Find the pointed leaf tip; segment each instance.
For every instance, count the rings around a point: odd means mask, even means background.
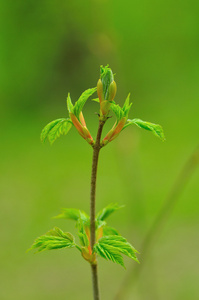
[[[128,119],[127,121],[128,123],[124,126],[123,130],[124,129],[130,125],[134,124],[140,128],[151,131],[152,133],[158,137],[163,141],[165,141],[165,137],[163,129],[161,125],[148,122],[144,121],[143,121],[140,119],[134,119],[132,120]]]

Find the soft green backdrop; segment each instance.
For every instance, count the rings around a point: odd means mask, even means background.
[[[69,91],[74,102],[86,88],[95,86],[99,76],[99,65],[109,63],[114,72],[118,88],[116,101],[122,104],[130,91],[133,104],[130,116],[162,124],[167,140],[163,143],[148,132],[132,127],[125,130],[119,138],[102,150],[100,158],[97,193],[97,209],[101,208],[111,202],[126,204],[125,208],[111,217],[109,224],[118,228],[138,250],[145,235],[162,205],[183,165],[199,141],[199,2],[195,0],[172,1],[168,0],[115,1],[101,0],[86,1],[18,0],[0,0],[0,56],[1,60],[0,117],[1,128],[0,149],[0,220],[1,224],[0,269],[0,299],[5,300],[92,299],[90,271],[89,266],[75,250],[60,250],[36,255],[25,252],[35,238],[56,225],[67,231],[75,232],[73,224],[68,221],[51,219],[64,207],[75,207],[89,211],[89,191],[92,150],[73,128],[66,137],[61,137],[51,148],[48,143],[41,145],[39,138],[42,127],[51,120],[67,116],[65,100]],[[199,299],[198,233],[199,229],[199,170],[196,170],[155,243],[149,258],[146,262],[137,284],[130,288],[130,293],[123,299],[148,300],[194,300]],[[132,262],[125,259],[127,271],[116,265],[99,259],[99,270],[102,299],[109,300],[113,298]],[[96,132],[98,104],[89,100],[84,109],[88,125],[94,136]],[[111,119],[105,130],[113,123]]]

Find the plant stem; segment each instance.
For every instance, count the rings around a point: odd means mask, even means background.
[[[97,172],[99,153],[101,148],[100,143],[102,132],[103,127],[105,123],[105,121],[99,120],[99,125],[95,144],[93,147],[93,155],[92,166],[91,181],[90,202],[90,245],[92,250],[95,243],[95,213],[96,193],[96,182]],[[92,277],[93,291],[93,298],[94,300],[98,300],[100,299],[99,292],[98,278],[97,269],[97,263],[95,260],[95,264],[91,264]]]

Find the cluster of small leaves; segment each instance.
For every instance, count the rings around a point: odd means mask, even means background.
[[[125,255],[137,261],[138,261],[135,254],[137,251],[127,242],[125,238],[120,235],[117,230],[111,227],[107,226],[106,219],[114,212],[118,210],[124,206],[117,205],[119,204],[112,203],[97,213],[96,218],[96,233],[98,230],[102,230],[103,234],[99,239],[98,237],[95,245],[91,254],[90,244],[90,218],[84,211],[73,208],[69,209],[66,208],[62,209],[62,213],[54,218],[62,218],[76,221],[76,226],[78,230],[78,234],[81,246],[76,245],[74,237],[70,233],[66,233],[57,227],[36,239],[32,246],[29,250],[37,248],[39,252],[45,250],[76,247],[83,255],[85,259],[92,263],[92,259],[94,254],[96,254],[108,260],[115,262],[124,266],[123,259],[121,254]],[[90,248],[87,252],[87,258],[85,258],[85,250]]]
[[[122,130],[126,128],[130,125],[136,124],[134,125],[136,125],[140,128],[151,131],[152,133],[158,137],[163,141],[165,140],[164,132],[163,131],[162,127],[158,124],[151,123],[149,122],[143,121],[140,119],[128,119],[127,122],[126,126],[125,124]],[[129,104],[130,94],[129,94],[122,108],[114,103],[111,104],[111,109],[114,113],[115,114],[117,119],[117,123],[123,118],[128,118],[129,111],[131,107],[132,103]]]
[[[105,236],[100,239],[99,240],[94,246],[93,251],[103,258],[119,264],[123,266],[124,268],[124,265],[123,258],[121,254],[123,254],[136,261],[139,262],[135,254],[139,252],[129,243],[127,241],[124,237],[117,235],[108,235],[110,236]]]
[[[64,248],[71,248],[76,246],[74,238],[71,233],[65,233],[60,229],[57,227],[55,227],[55,228],[46,233],[46,234],[39,237],[35,240],[33,244],[29,250],[36,249],[37,247],[37,252],[42,252],[40,251],[48,250]]]
[[[127,122],[124,126],[122,130],[123,130],[129,126],[134,124],[138,126],[140,128],[151,131],[152,133],[158,137],[163,141],[165,141],[165,138],[163,129],[161,125],[148,122],[144,121],[140,119],[128,119],[128,116],[132,103],[129,104],[130,98],[130,94],[128,94],[128,95],[122,108],[118,103],[117,105],[114,101],[110,102],[111,104],[110,109],[111,107],[111,109],[115,115],[117,120],[116,119],[116,123],[117,125],[122,118],[126,118]],[[91,100],[94,100],[92,101],[99,102],[99,99],[97,98]]]
[[[96,218],[96,230],[101,227],[103,227],[103,233],[104,235],[112,233],[113,234],[118,234],[117,230],[111,227],[107,226],[107,224],[105,221],[111,214],[120,209],[124,207],[125,206],[119,206],[118,204],[112,203],[107,206],[97,213]],[[76,226],[81,229],[81,225],[82,223],[84,227],[89,227],[90,225],[90,218],[84,211],[73,208],[62,208],[62,213],[55,217],[56,218],[70,219],[76,221]]]
[[[123,118],[125,117],[126,119],[128,118],[128,114],[130,109],[132,105],[132,103],[129,104],[130,98],[130,94],[128,94],[128,95],[123,106],[124,107],[120,107],[117,103],[117,106],[114,102],[112,103],[111,104],[111,109],[114,113],[116,115],[117,121],[118,122]]]
[[[72,122],[70,118],[61,118],[53,121],[47,124],[43,129],[40,137],[42,142],[45,142],[48,137],[50,144],[53,144],[56,139],[62,135],[66,135],[69,131],[71,128],[73,123]],[[70,94],[68,94],[67,101],[67,106],[69,113],[74,113],[75,116],[79,119],[80,112],[81,112],[85,104],[88,99],[96,90],[96,88],[90,88],[92,89],[88,89],[82,93],[78,100],[77,100],[73,106],[70,96]]]
[[[59,218],[68,219],[76,221],[76,226],[78,229],[78,234],[80,241],[80,243],[84,246],[88,246],[89,243],[87,234],[86,233],[85,228],[89,228],[90,224],[90,219],[89,217],[84,211],[73,208],[63,208],[62,211],[63,212],[54,218]]]
[[[81,113],[84,106],[89,97],[93,95],[96,91],[96,86],[95,88],[91,88],[84,91],[74,105],[73,104],[69,93],[67,99],[67,106],[69,114],[69,118],[61,118],[53,121],[46,125],[42,131],[41,136],[41,141],[44,142],[47,138],[51,144],[53,144],[56,139],[62,135],[66,135],[71,128],[73,123],[71,119],[71,114],[73,114],[78,120],[81,124],[80,116],[80,112]],[[121,121],[125,124],[122,130],[126,128],[130,125],[134,124],[141,128],[151,131],[153,133],[163,141],[165,140],[163,129],[160,125],[147,122],[143,121],[139,119],[128,119],[129,111],[133,103],[129,103],[130,99],[130,93],[126,99],[123,107],[121,107],[113,101],[105,101],[110,105],[110,109],[112,110],[115,115],[117,120],[115,126]],[[112,71],[108,72],[109,69],[107,65],[106,67],[100,69],[102,81],[104,80],[108,83],[105,85],[109,86],[110,82],[112,82],[113,78]],[[99,102],[99,99],[92,99]]]

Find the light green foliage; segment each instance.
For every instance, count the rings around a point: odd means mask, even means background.
[[[116,103],[111,103],[110,109],[111,107],[111,109],[114,113],[117,119],[117,122],[122,119],[123,115],[123,111],[121,107],[120,106],[115,104]]]
[[[165,140],[164,132],[163,131],[162,127],[158,124],[154,124],[149,122],[143,121],[139,119],[134,119],[132,120],[127,120],[128,122],[124,127],[123,129],[129,126],[130,125],[134,124],[138,126],[140,128],[141,128],[151,131],[158,137],[163,141]]]
[[[76,209],[72,208],[68,209],[67,208],[63,208],[62,211],[62,213],[55,217],[53,218],[61,218],[68,219],[76,221],[76,225],[78,229],[78,234],[80,241],[83,246],[88,246],[89,242],[88,237],[86,234],[85,228],[89,228],[90,224],[90,217],[83,211]]]
[[[73,105],[71,100],[70,93],[68,93],[67,100],[67,106],[69,113],[73,113],[74,106]]]
[[[44,142],[48,137],[50,144],[54,144],[53,143],[56,139],[62,135],[66,135],[69,131],[72,125],[72,123],[70,119],[62,118],[53,121],[46,125],[43,129],[40,137],[42,142]]]
[[[95,98],[91,100],[98,103],[100,102],[99,99],[100,98]]]
[[[108,217],[114,212],[121,208],[125,207],[123,206],[119,206],[119,205],[115,203],[111,203],[113,204],[110,204],[106,207],[104,208],[97,214],[96,219],[98,221],[103,221]]]
[[[94,246],[93,251],[102,257],[113,262],[115,262],[123,266],[124,268],[124,264],[123,259],[121,254],[125,255],[138,262],[139,262],[136,256],[137,250],[129,243],[127,241],[124,237],[116,235],[108,235],[110,236],[105,236],[100,239],[99,240]]]
[[[88,89],[82,93],[78,100],[77,100],[73,106],[69,92],[67,98],[67,106],[69,113],[74,113],[75,116],[79,119],[80,112],[81,112],[86,102],[91,95],[96,91],[96,87],[94,88],[92,88]]]
[[[119,233],[115,228],[108,226],[104,226],[103,229],[103,234],[104,236],[113,235],[119,235]]]
[[[53,218],[60,218],[69,219],[73,220],[78,221],[78,220],[80,217],[81,216],[85,216],[85,218],[89,218],[89,217],[85,212],[78,209],[72,208],[63,208],[62,211],[62,213],[55,217]]]
[[[109,87],[111,83],[114,79],[114,76],[111,69],[110,69],[108,65],[104,67],[102,65],[100,68],[100,77],[102,81],[103,87],[104,100],[108,100],[109,94]]]
[[[80,240],[80,244],[81,242],[82,246],[86,246],[87,248],[89,244],[89,240],[88,237],[86,233],[86,228],[89,228],[89,224],[81,219],[80,217],[77,224],[78,231],[78,235]]]
[[[117,121],[118,123],[124,116],[127,120],[128,117],[128,114],[130,109],[132,105],[132,103],[129,104],[130,96],[130,94],[128,94],[128,95],[123,106],[124,107],[120,107],[120,106],[115,104],[115,102],[111,103],[111,107],[110,107],[111,109],[114,113],[116,115]]]
[[[33,244],[29,250],[36,249],[37,247],[37,252],[42,252],[40,251],[48,250],[64,248],[71,248],[76,246],[76,244],[74,242],[74,237],[69,233],[65,233],[60,229],[57,227],[55,227],[55,228],[46,233],[46,234],[39,237],[35,240]]]
[[[66,233],[57,227],[51,230],[44,235],[36,239],[32,246],[29,250],[35,249],[37,248],[38,252],[46,250],[65,248],[70,248],[75,247],[80,251],[82,255],[88,262],[92,263],[95,258],[94,252],[95,253],[104,258],[112,261],[124,266],[123,259],[121,254],[123,254],[137,261],[138,261],[135,253],[137,252],[132,245],[127,242],[126,239],[119,235],[118,231],[114,228],[107,226],[105,219],[106,219],[114,212],[118,210],[123,207],[115,203],[113,203],[102,209],[97,215],[96,218],[96,232],[99,239],[97,243],[95,244],[93,249],[93,253],[91,253],[90,242],[90,218],[85,212],[78,209],[72,208],[68,209],[63,207],[61,214],[54,218],[61,218],[73,220],[76,222],[76,227],[78,231],[78,236],[80,241],[81,247],[76,244],[74,238],[70,233]]]
[[[96,92],[96,88],[92,88],[90,89],[86,89],[88,90],[84,91],[76,102],[73,109],[73,112],[78,119],[79,119],[80,112],[82,111],[83,107],[90,96],[93,95],[94,92]]]
[[[88,246],[89,244],[88,235],[86,234],[86,230],[89,231],[90,229],[90,217],[86,214],[85,213],[80,211],[79,213],[79,217],[77,221],[78,234],[80,241],[83,246]]]
[[[126,99],[122,109],[124,114],[124,117],[128,118],[128,114],[130,109],[132,105],[132,103],[129,104],[130,98],[130,93],[129,93]]]

